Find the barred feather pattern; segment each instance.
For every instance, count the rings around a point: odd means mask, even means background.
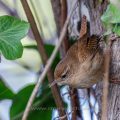
[[[83,15],[81,23],[81,28],[79,38],[81,38],[85,35],[87,34],[87,19],[85,15]]]
[[[99,41],[97,37],[98,36],[93,35],[87,39],[87,48],[93,50],[94,50],[98,47]]]
[[[87,48],[93,50],[91,49],[96,49],[98,46],[99,41],[96,35],[89,36],[88,32],[89,33],[87,26],[88,27],[87,23],[88,25],[87,20],[87,19],[85,15],[83,15],[81,23],[81,28],[80,32],[79,41],[80,41],[85,45],[86,45]],[[80,44],[81,44],[81,43],[80,42]]]

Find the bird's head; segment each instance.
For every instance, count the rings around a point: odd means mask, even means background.
[[[57,83],[59,85],[64,85],[69,84],[71,71],[71,66],[69,61],[66,61],[66,59],[64,59],[60,61],[57,65],[54,72],[54,80],[51,85],[52,86]]]

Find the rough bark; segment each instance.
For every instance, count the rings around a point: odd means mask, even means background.
[[[115,40],[112,46],[111,60],[110,67],[110,80],[115,81],[116,84],[110,83],[109,89],[108,102],[108,120],[119,120],[120,118],[120,102],[119,104],[120,96],[120,86],[118,81],[120,81],[120,62],[119,64],[120,58],[119,54],[120,52],[120,42],[119,40]],[[93,34],[98,35],[102,35],[104,32],[105,31],[102,23],[100,17],[101,19],[101,16],[106,9],[107,8],[108,0],[102,0],[101,2],[98,0],[81,0],[79,1],[83,2],[88,9],[90,16],[90,33]],[[100,84],[97,84],[95,92],[95,95],[99,104],[99,108],[100,108],[98,116],[98,119],[102,118],[101,117],[101,111],[102,103],[101,105],[102,91],[102,82],[98,83]]]
[[[120,50],[120,42],[119,40],[115,40],[112,46],[112,53],[110,67],[110,80],[117,82],[115,83],[117,84],[110,83],[109,89],[108,100],[108,120],[119,120],[120,118],[120,102],[119,104],[120,96],[120,89],[119,82],[116,81],[120,81],[120,58],[119,54]],[[100,35],[104,32],[104,29],[102,23],[100,19],[101,16],[105,10],[107,6],[108,2],[107,0],[104,0],[100,3],[99,1],[91,0],[84,0],[84,2],[88,9],[90,14],[90,28],[91,34],[95,34]],[[102,89],[102,83],[99,83],[96,88],[96,94],[100,109],[99,116],[99,120],[101,116],[101,107]]]
[[[119,81],[119,82],[118,82],[115,84],[110,84],[109,90],[108,103],[108,120],[120,120],[120,55],[119,52],[120,54],[120,40],[117,40],[113,43],[112,48],[112,56],[110,70],[110,78],[111,80],[117,82],[115,81]]]

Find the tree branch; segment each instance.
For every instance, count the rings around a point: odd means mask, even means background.
[[[37,43],[38,49],[41,56],[42,60],[45,66],[45,63],[46,65],[48,59],[47,56],[44,46],[42,39],[40,35],[36,24],[33,16],[28,4],[26,0],[21,0],[23,6],[26,13],[28,19],[31,25],[32,30],[36,41]],[[56,85],[51,88],[52,90],[52,91],[57,107],[60,109],[58,109],[60,116],[64,116],[65,114],[65,110],[63,109],[64,107],[61,96],[60,95],[57,85]],[[51,69],[49,68],[48,72],[47,73],[48,79],[50,83],[53,81],[53,74]]]
[[[28,115],[31,108],[31,106],[35,98],[40,85],[43,81],[46,75],[46,74],[49,70],[54,60],[59,48],[60,47],[66,33],[68,24],[72,14],[75,6],[76,4],[76,2],[74,2],[69,15],[68,16],[62,31],[57,45],[54,50],[45,67],[44,70],[40,76],[38,81],[31,95],[26,107],[25,111],[23,115],[22,120],[26,120]],[[36,38],[35,38],[38,43],[39,41],[38,45],[38,49],[40,50],[42,54],[41,55],[43,54],[43,59],[45,60],[46,58],[44,54],[42,53],[45,53],[44,49],[39,49],[41,48],[40,45],[44,46],[43,45],[43,43],[41,41],[39,33],[37,30],[37,27],[33,17],[32,18],[32,14],[30,14],[30,10],[26,0],[21,0],[21,2],[28,18],[30,23],[31,23],[31,26],[33,30],[33,32]],[[59,105],[59,102],[62,102],[60,101],[55,100],[58,102]]]
[[[77,118],[77,114],[81,116],[80,113],[80,107],[78,97],[77,89],[74,89],[70,88],[71,93],[70,91],[71,100],[72,112],[72,120],[76,120]],[[61,28],[63,28],[65,22],[67,17],[67,0],[61,0]],[[64,39],[62,43],[60,51],[63,58],[67,52],[67,51],[69,48],[70,47],[69,43],[68,39],[69,41],[68,34],[68,30],[65,35]]]
[[[111,53],[110,55],[111,49],[110,50],[111,44],[111,39],[108,39],[108,45],[106,47],[104,59],[104,72],[103,85],[103,89],[102,104],[102,113],[101,120],[107,120],[107,114],[108,108],[107,110],[108,100],[108,96],[109,88],[108,90],[109,86],[109,73],[110,63],[110,59]]]

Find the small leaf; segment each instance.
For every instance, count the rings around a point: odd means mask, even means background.
[[[7,99],[13,99],[13,98],[15,94],[11,91],[13,90],[9,90],[11,89],[4,83],[2,79],[0,79],[0,100]]]
[[[99,1],[101,4],[103,0],[99,0]]]
[[[112,24],[104,24],[104,25],[106,29],[106,32],[102,35],[106,36],[112,33],[113,31],[112,32],[113,26]]]
[[[120,21],[120,9],[119,9],[113,4],[109,4],[105,13],[102,15],[101,20],[106,23],[108,24],[109,23],[119,23]]]
[[[23,52],[23,47],[20,41],[21,39],[25,37],[28,32],[29,28],[29,24],[27,22],[23,21],[11,16],[7,16],[8,15],[4,16],[1,16],[0,19],[0,50],[7,60],[8,59],[12,59],[10,60],[16,59],[21,57]]]
[[[117,23],[113,28],[113,32],[117,34],[119,37],[120,35],[120,27]]]

